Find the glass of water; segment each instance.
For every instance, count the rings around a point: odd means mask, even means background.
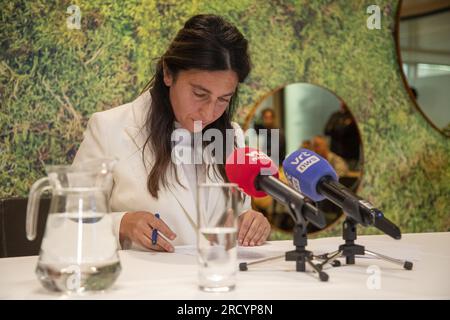
[[[197,192],[197,203],[198,225],[197,244],[199,272],[199,288],[204,291],[213,292],[225,292],[233,290],[236,284],[237,264],[237,237],[238,217],[242,203],[243,195],[239,190],[237,185],[232,183],[204,183],[198,185]]]

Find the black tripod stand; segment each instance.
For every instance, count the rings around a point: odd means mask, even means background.
[[[317,209],[308,202],[303,203],[299,206],[292,202],[288,204],[291,214],[296,222],[293,232],[294,232],[294,237],[293,241],[295,246],[295,250],[286,252],[285,255],[268,258],[248,263],[240,263],[239,268],[242,271],[247,271],[249,265],[260,263],[279,258],[285,256],[286,261],[296,261],[296,271],[301,272],[306,272],[306,264],[310,265],[313,269],[318,274],[320,281],[328,281],[329,277],[328,274],[322,271],[322,267],[313,263],[314,256],[311,251],[306,250],[307,242],[307,233],[305,214],[304,210],[312,210],[318,213],[316,217],[311,216],[311,211],[308,216],[309,216],[312,223],[320,228],[324,227],[326,223],[321,213],[317,211]]]
[[[318,274],[321,281],[328,281],[329,277],[328,274],[323,271],[321,266],[318,266],[312,262],[314,256],[311,251],[306,250],[307,240],[306,226],[303,224],[297,224],[294,228],[294,244],[296,248],[295,250],[287,252],[285,255],[286,261],[296,261],[296,271],[302,272],[306,272],[306,263],[310,265]]]
[[[344,256],[346,259],[346,264],[350,265],[355,263],[355,255],[368,255],[393,263],[397,264],[401,266],[407,270],[411,270],[413,267],[413,263],[409,261],[392,258],[366,249],[364,246],[356,244],[355,241],[357,237],[357,231],[356,227],[357,223],[351,218],[347,217],[343,224],[343,238],[346,242],[344,244],[340,245],[338,250],[334,252],[321,255],[314,257],[323,261],[322,263],[315,265],[322,271],[323,266],[331,261],[331,266],[337,267],[341,265],[340,261],[335,259]]]

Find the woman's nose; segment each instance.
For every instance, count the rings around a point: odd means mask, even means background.
[[[201,120],[206,123],[212,121],[214,114],[214,103],[210,103],[203,105],[200,109]]]

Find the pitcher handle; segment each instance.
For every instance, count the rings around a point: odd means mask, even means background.
[[[37,225],[39,209],[41,195],[44,192],[52,189],[50,185],[50,179],[47,177],[38,180],[33,184],[30,190],[27,206],[26,221],[26,232],[28,241],[32,241],[36,238],[37,230]]]

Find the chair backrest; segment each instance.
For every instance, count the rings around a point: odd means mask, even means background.
[[[8,198],[4,199],[0,199],[0,257],[11,257],[35,255],[39,254],[41,244],[44,233],[50,202],[50,198],[42,198],[40,204],[38,221],[37,238],[33,241],[29,241],[26,236],[25,222],[26,220],[27,198]]]

